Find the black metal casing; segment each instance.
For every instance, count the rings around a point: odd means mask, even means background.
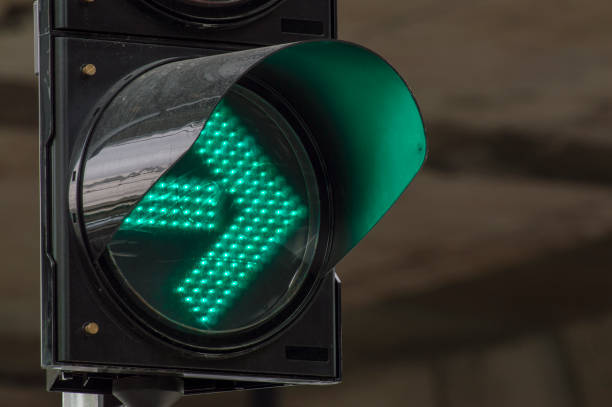
[[[108,90],[129,74],[144,66],[167,59],[203,56],[266,45],[318,38],[336,38],[335,0],[284,0],[257,19],[247,18],[233,22],[231,26],[215,29],[167,15],[136,0],[108,0],[90,3],[61,0],[41,2],[38,7],[38,58],[40,109],[41,238],[42,366],[48,370],[49,390],[101,393],[109,392],[113,378],[128,375],[177,375],[185,378],[185,393],[251,388],[288,383],[332,383],[340,380],[340,286],[333,270],[329,272],[308,307],[292,325],[269,341],[238,356],[212,357],[167,344],[143,330],[112,300],[104,287],[91,282],[92,264],[74,232],[67,198],[72,172],[71,162],[96,110],[102,107]],[[82,331],[83,323],[96,320],[101,327],[99,335],[89,336]],[[95,64],[97,75],[89,78],[80,74],[83,64]]]

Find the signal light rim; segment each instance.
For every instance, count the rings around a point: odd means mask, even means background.
[[[139,0],[154,11],[167,17],[198,28],[209,30],[229,28],[233,28],[250,23],[263,17],[279,6],[284,0],[255,0],[244,5],[221,5],[205,7],[194,5],[184,4],[188,2],[178,2],[171,0]],[[216,13],[209,13],[212,11],[216,11]]]
[[[136,322],[141,331],[167,346],[213,358],[231,358],[255,351],[271,341],[290,327],[308,307],[320,290],[321,283],[333,269],[326,270],[322,268],[326,263],[330,252],[333,227],[331,193],[324,164],[313,137],[295,108],[280,95],[262,85],[249,80],[247,71],[236,83],[250,90],[275,107],[290,124],[305,149],[309,160],[315,172],[319,198],[319,242],[316,247],[314,257],[298,292],[273,316],[252,327],[240,330],[234,333],[220,332],[193,333],[183,331],[158,318],[157,319],[142,310],[144,302],[133,295],[125,296],[126,291],[134,294],[134,291],[125,288],[108,269],[114,266],[106,248],[96,260],[90,246],[85,228],[82,201],[82,189],[86,155],[89,147],[91,137],[103,112],[112,102],[117,94],[133,80],[150,70],[174,60],[167,60],[153,64],[132,74],[112,88],[102,104],[93,113],[83,147],[79,152],[77,163],[74,168],[77,173],[75,180],[70,183],[72,207],[78,219],[74,226],[82,246],[86,252],[95,272],[89,278],[90,284],[96,289],[103,287],[102,291],[112,302],[109,306],[120,309],[122,315]]]

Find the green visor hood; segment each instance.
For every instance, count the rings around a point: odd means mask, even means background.
[[[286,48],[265,59],[253,70],[270,82],[274,82],[300,111],[310,128],[326,167],[333,209],[333,241],[329,261],[332,266],[363,238],[398,198],[423,164],[426,152],[425,133],[418,106],[409,88],[396,71],[379,56],[360,46],[348,43],[327,41],[307,43]]]
[[[177,176],[189,166],[190,155],[203,141],[205,127],[235,88],[246,88],[273,103],[292,126],[301,129],[296,132],[312,165],[318,188],[316,208],[320,208],[317,244],[324,254],[321,266],[331,268],[372,228],[402,193],[422,165],[426,152],[424,128],[418,107],[409,88],[395,70],[378,55],[358,45],[337,41],[313,41],[168,62],[134,74],[117,88],[107,104],[100,109],[87,136],[88,140],[75,168],[78,175],[72,183],[70,199],[80,232],[93,259],[99,258],[122,226],[150,191],[158,190],[162,180]],[[276,148],[274,142],[258,146],[263,154]],[[267,137],[262,126],[254,137]]]

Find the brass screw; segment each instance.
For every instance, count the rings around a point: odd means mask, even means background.
[[[97,71],[96,68],[96,66],[92,64],[86,64],[81,67],[81,73],[86,76],[91,77],[95,75]]]
[[[98,334],[100,329],[98,324],[95,322],[89,322],[84,325],[83,329],[85,332],[86,333],[90,335],[94,335]]]

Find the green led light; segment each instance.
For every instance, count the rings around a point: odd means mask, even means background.
[[[213,234],[218,240],[201,248],[201,255],[193,266],[185,270],[178,286],[170,289],[179,296],[186,312],[191,313],[194,321],[206,328],[212,328],[254,280],[277,255],[282,244],[288,240],[307,217],[307,208],[282,175],[229,107],[221,101],[190,151],[198,157],[196,162],[210,173],[209,179],[189,178],[174,175],[172,170],[168,171],[149,191],[123,222],[119,230],[147,230],[194,232]],[[200,307],[196,303],[209,305]]]
[[[218,216],[217,200],[212,199],[221,193],[220,189],[214,184],[209,183],[199,184],[198,180],[192,180],[191,182],[180,186],[176,183],[160,182],[156,183],[141,201],[141,203],[123,223],[121,227],[122,230],[133,230],[153,227],[165,229],[169,226],[177,228],[192,229],[202,228],[204,219],[210,229],[215,229]],[[198,202],[191,198],[199,198]]]

